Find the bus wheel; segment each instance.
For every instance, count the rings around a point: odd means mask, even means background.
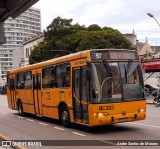
[[[18,103],[18,111],[19,115],[21,115],[22,117],[23,113],[23,109],[22,102],[20,100]]]
[[[68,108],[65,106],[63,106],[60,112],[60,120],[63,126],[68,127],[69,127],[70,121],[70,117]]]

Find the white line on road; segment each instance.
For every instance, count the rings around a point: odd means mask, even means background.
[[[33,122],[31,121],[35,121],[31,119],[27,119],[27,120]]]
[[[87,136],[85,135],[80,133],[74,132],[71,133],[81,136]]]
[[[48,124],[44,123],[38,123],[42,125],[48,126]]]
[[[134,124],[143,126],[155,128],[160,128],[160,126],[149,125],[137,123],[131,122],[129,122],[130,124]]]
[[[13,116],[14,116],[16,115],[10,114],[8,115]]]
[[[58,127],[53,127],[56,129],[61,130],[65,130],[65,129]]]
[[[19,116],[16,117],[23,119],[23,117]]]
[[[1,111],[0,112],[3,114],[8,114],[8,113]]]

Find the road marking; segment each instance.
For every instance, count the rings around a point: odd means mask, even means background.
[[[14,116],[16,115],[10,114],[8,115],[13,116]]]
[[[38,123],[42,125],[48,126],[48,124],[44,123]]]
[[[31,121],[35,121],[31,119],[27,119],[27,120],[33,122]]]
[[[1,111],[0,112],[3,114],[8,114],[8,113]]]
[[[137,123],[131,122],[129,122],[130,124],[134,124],[143,126],[155,128],[160,128],[160,126],[149,125]]]
[[[65,130],[65,129],[58,127],[53,127],[56,129],[61,130]]]
[[[16,117],[23,119],[23,117],[19,116]]]
[[[80,133],[74,132],[71,133],[81,136],[87,136],[85,135]]]

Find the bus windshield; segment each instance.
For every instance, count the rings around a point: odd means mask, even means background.
[[[140,66],[138,62],[114,62],[110,63],[103,61],[105,62],[95,63],[91,63],[92,75],[90,83],[90,102],[93,103],[110,103],[115,102],[130,101],[143,99],[143,85],[142,87],[143,82],[141,75],[141,70]]]

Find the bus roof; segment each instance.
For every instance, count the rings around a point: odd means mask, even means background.
[[[8,74],[13,73],[15,73],[21,71],[36,69],[37,68],[46,66],[54,64],[61,63],[65,62],[82,58],[86,58],[91,59],[90,55],[90,51],[96,52],[101,51],[106,51],[115,50],[119,51],[117,50],[129,51],[127,50],[129,49],[113,49],[109,48],[111,49],[92,49],[79,52],[71,54],[56,58],[45,61],[38,63],[26,66],[26,67],[19,68],[11,70],[7,72]],[[130,51],[136,51],[134,50],[129,50]]]
[[[25,67],[14,69],[7,72],[8,74],[13,73],[19,72],[20,71],[31,70],[36,68],[43,67],[49,65],[55,64],[57,63],[61,63],[73,60],[79,59],[83,57],[87,57],[87,54],[91,51],[89,50],[85,50],[87,51],[83,51],[71,54],[56,58],[41,62],[35,64],[29,65]]]

